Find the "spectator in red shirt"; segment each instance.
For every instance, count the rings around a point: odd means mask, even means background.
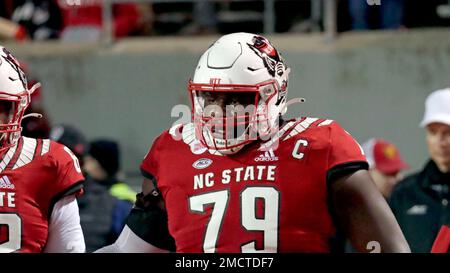
[[[61,36],[63,39],[70,40],[95,40],[99,38],[103,27],[102,16],[103,8],[101,0],[80,0],[80,5],[70,5],[64,0],[57,0],[62,13],[63,21],[63,30]],[[138,9],[136,4],[126,3],[128,4],[114,4],[112,10],[114,19],[113,24],[114,34],[116,38],[127,36],[131,35],[139,29],[140,22]]]

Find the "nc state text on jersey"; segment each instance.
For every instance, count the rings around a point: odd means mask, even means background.
[[[259,181],[275,181],[276,165],[257,165],[253,166],[240,167],[232,169],[226,169],[222,171],[218,179],[214,172],[210,172],[202,174],[198,174],[194,176],[193,183],[194,190],[212,187],[219,181],[223,184],[228,184],[233,181],[234,182]]]
[[[16,206],[15,203],[15,192],[1,192],[0,190],[0,207],[5,207],[5,206],[10,208],[14,208]]]

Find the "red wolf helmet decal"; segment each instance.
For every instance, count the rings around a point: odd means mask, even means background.
[[[275,105],[279,105],[286,96],[287,86],[287,79],[283,79],[283,77],[286,72],[287,67],[286,66],[283,59],[279,53],[271,44],[267,39],[261,36],[254,36],[252,40],[252,44],[247,43],[250,49],[256,53],[263,61],[264,65],[271,76],[274,77],[280,81],[280,91],[278,95],[278,99]]]
[[[270,43],[267,39],[261,36],[254,36],[252,40],[252,44],[247,43],[250,49],[252,49],[263,61],[264,65],[267,69],[271,76],[275,77],[275,75],[282,76],[284,72],[285,68],[284,61],[278,52]]]
[[[268,40],[261,36],[255,36],[252,40],[253,44],[252,46],[261,52],[266,54],[270,57],[277,61],[280,61],[279,55],[276,49],[272,46]]]

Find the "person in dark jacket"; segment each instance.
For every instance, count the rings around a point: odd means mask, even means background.
[[[425,108],[425,114],[421,126],[426,130],[426,140],[430,157],[423,170],[406,178],[395,187],[390,199],[390,204],[391,208],[394,213],[413,252],[430,252],[434,242],[441,227],[450,224],[450,208],[448,205],[450,198],[450,88],[436,91],[429,95],[426,101]]]
[[[99,139],[90,143],[88,154],[84,159],[84,169],[87,178],[85,188],[85,193],[83,197],[79,199],[81,225],[85,235],[86,251],[90,252],[115,241],[122,230],[126,219],[134,203],[136,194],[128,185],[118,180],[117,175],[120,169],[120,155],[119,146],[117,142],[111,140]]]

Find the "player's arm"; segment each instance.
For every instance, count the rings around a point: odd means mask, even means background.
[[[150,150],[145,157],[140,167],[144,178],[142,185],[142,192],[137,195],[136,202],[127,219],[125,227],[116,242],[111,245],[96,251],[97,252],[144,252],[148,253],[155,252],[164,252],[175,251],[175,242],[168,230],[168,224],[167,213],[164,206],[164,201],[157,187],[157,180],[158,166],[160,163],[159,155],[162,145],[160,145],[162,137],[160,136],[154,142]]]
[[[107,246],[94,252],[101,253],[166,253],[171,251],[175,251],[175,243],[168,230],[167,219],[167,215],[164,206],[164,202],[152,180],[148,178],[145,178],[142,185],[142,192],[137,195],[137,199],[134,207],[128,216],[126,224],[119,237],[114,244]]]
[[[60,199],[54,206],[49,221],[49,228],[48,237],[44,252],[49,253],[81,253],[85,252],[85,243],[82,230],[80,224],[80,220],[78,206],[75,196],[73,194]]]
[[[51,198],[49,205],[48,228],[48,237],[43,252],[60,253],[64,253],[85,252],[85,244],[83,234],[80,223],[80,219],[78,205],[76,199],[83,191],[83,185],[84,179],[77,159],[73,153],[65,146],[54,142],[49,142],[49,152],[51,161],[54,167],[55,175],[55,179],[47,184],[47,188]]]
[[[350,240],[354,248],[360,252],[368,252],[374,248],[376,249],[379,242],[380,251],[389,253],[394,252],[411,252],[408,244],[395,218],[386,201],[377,189],[370,176],[366,170],[361,170],[341,176],[335,179],[330,184],[331,202],[337,223]]]

